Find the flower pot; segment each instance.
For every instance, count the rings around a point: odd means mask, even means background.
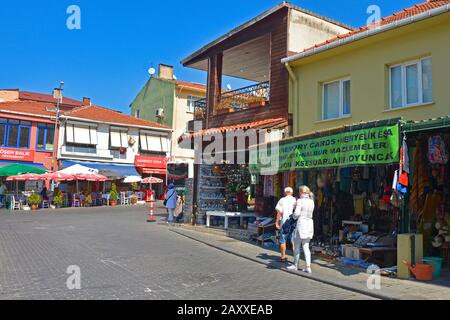
[[[234,109],[230,108],[222,108],[217,110],[217,114],[225,114],[230,113],[234,111]]]
[[[111,200],[110,203],[111,206],[114,207],[116,206],[117,202],[116,200]]]
[[[38,209],[38,206],[33,204],[34,205],[31,205],[32,210],[34,211]]]

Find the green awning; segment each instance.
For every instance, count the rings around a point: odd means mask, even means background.
[[[7,177],[12,176],[29,173],[42,174],[46,173],[46,171],[30,166],[19,164],[13,164],[0,168],[0,177]]]
[[[432,119],[420,121],[416,121],[406,122],[402,124],[403,132],[409,133],[416,132],[433,130],[449,128],[450,130],[450,117],[442,117],[440,118]]]

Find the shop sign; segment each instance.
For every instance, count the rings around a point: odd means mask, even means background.
[[[22,161],[27,162],[33,162],[34,160],[34,151],[32,150],[11,149],[7,148],[0,148],[0,160]]]
[[[258,173],[265,169],[261,163],[268,163],[261,160],[262,155],[271,155],[271,157],[278,154],[277,160],[278,172],[282,172],[294,170],[342,167],[365,165],[385,165],[399,162],[399,125],[393,125],[345,132],[316,138],[282,143],[267,150],[266,146],[251,149],[250,154],[250,167],[252,172]]]
[[[168,159],[163,157],[147,156],[136,156],[135,159],[135,167],[146,168],[166,169],[166,167]]]

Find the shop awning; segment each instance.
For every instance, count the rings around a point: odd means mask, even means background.
[[[81,165],[98,170],[100,174],[105,176],[111,179],[122,179],[128,176],[133,176],[138,175],[134,165],[130,165],[108,164],[91,162],[71,161],[66,160],[62,162],[63,168],[66,168],[77,164]]]
[[[186,134],[180,137],[178,140],[179,143],[186,140],[190,140],[194,138],[205,136],[212,135],[219,133],[225,133],[231,131],[237,130],[260,129],[271,129],[279,127],[287,126],[288,122],[286,118],[273,118],[265,120],[239,124],[235,125],[200,130],[191,134]]]
[[[416,121],[406,122],[402,124],[403,132],[407,133],[434,130],[447,128],[450,129],[450,116],[448,117],[444,117],[426,120],[420,121]]]

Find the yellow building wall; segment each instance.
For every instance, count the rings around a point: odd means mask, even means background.
[[[401,117],[407,120],[421,120],[450,115],[450,12],[433,18],[390,31],[306,58],[290,63],[297,80],[296,85],[291,79],[290,90],[290,110],[294,116],[294,135],[360,122]],[[392,110],[388,110],[389,102],[389,79],[388,66],[427,56],[432,56],[433,88],[433,103],[421,106]],[[345,77],[351,77],[351,117],[343,119],[321,121],[322,103],[322,83]]]

